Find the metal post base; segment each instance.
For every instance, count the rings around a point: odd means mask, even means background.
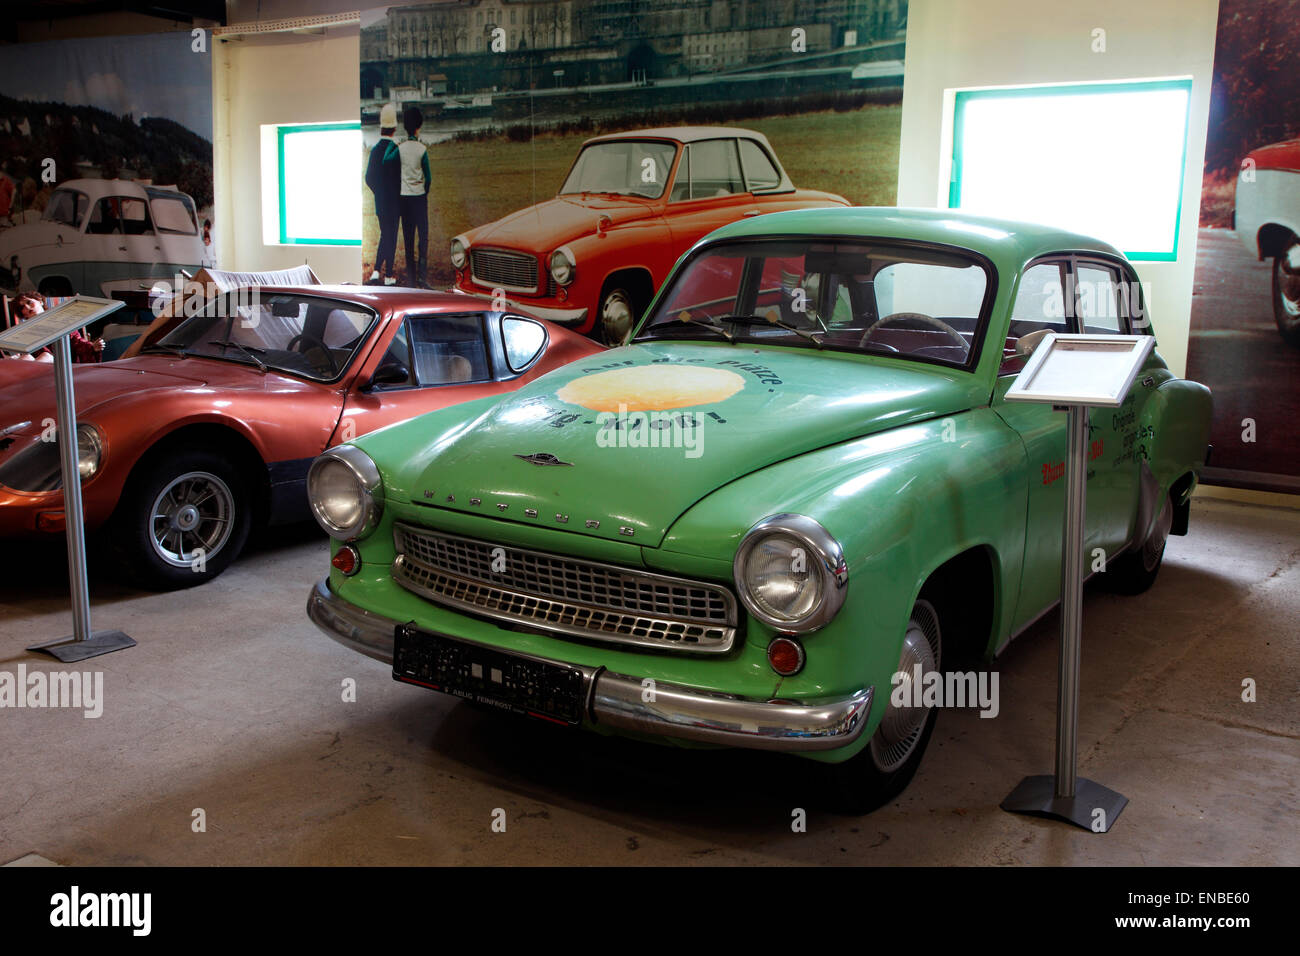
[[[1128,803],[1128,798],[1086,778],[1076,777],[1075,797],[1059,797],[1056,792],[1056,781],[1054,775],[1036,775],[1024,778],[1000,805],[1003,810],[1064,821],[1093,832],[1107,832]]]
[[[94,631],[88,639],[79,641],[73,636],[46,643],[27,647],[29,651],[46,653],[65,663],[72,663],[118,650],[135,646],[137,642],[121,631],[116,630]]]

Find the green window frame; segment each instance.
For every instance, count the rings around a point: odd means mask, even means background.
[[[315,132],[330,132],[342,130],[354,130],[359,132],[361,128],[360,121],[350,122],[286,125],[276,126],[278,211],[279,243],[289,245],[312,245],[359,246],[363,243],[360,235],[361,223],[357,224],[358,236],[354,239],[346,239],[304,236],[291,236],[289,232],[286,187],[285,140],[287,136]],[[354,188],[363,188],[359,178]]]
[[[1176,261],[1180,241],[1192,91],[1192,78],[1186,78],[1013,87],[955,91],[954,103],[951,176],[949,185],[948,208],[957,209],[961,207],[963,183],[963,162],[962,149],[969,120],[967,114],[970,105],[981,101],[1113,94],[1178,90],[1185,92],[1187,104],[1183,118],[1181,160],[1179,166],[1177,200],[1175,207],[1171,247],[1163,249],[1123,249],[1127,259],[1138,261]],[[1123,118],[1117,117],[1113,128],[1125,129]],[[1119,136],[1111,142],[1119,143]]]

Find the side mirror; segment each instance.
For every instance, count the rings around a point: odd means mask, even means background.
[[[1018,338],[1016,345],[1016,355],[1026,357],[1031,356],[1038,346],[1051,330],[1042,329],[1027,334]]]
[[[391,362],[380,366],[362,391],[369,391],[378,386],[406,384],[410,377],[410,373],[408,367],[398,362]]]

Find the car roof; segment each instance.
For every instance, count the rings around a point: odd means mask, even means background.
[[[707,241],[736,238],[808,235],[900,239],[956,246],[982,254],[1002,268],[1016,269],[1039,256],[1066,251],[1093,252],[1112,257],[1124,258],[1114,246],[1092,237],[1050,226],[1009,220],[948,209],[861,206],[805,209],[770,213],[729,224],[709,234]]]
[[[762,133],[744,128],[715,126],[683,126],[679,127],[663,127],[617,132],[594,137],[585,142],[590,143],[612,140],[653,138],[670,139],[685,143],[709,139],[742,137],[756,139],[766,143],[766,138]]]
[[[245,288],[256,288],[265,295],[285,294],[324,297],[349,300],[365,304],[377,309],[403,310],[426,309],[444,309],[448,311],[471,311],[488,309],[491,301],[487,297],[457,292],[425,290],[393,286],[376,286],[344,284],[289,286],[254,285]]]

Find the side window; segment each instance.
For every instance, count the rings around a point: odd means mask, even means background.
[[[142,200],[124,197],[107,197],[96,203],[86,229],[87,233],[102,234],[151,235],[153,230],[147,205]]]
[[[746,181],[750,191],[758,191],[774,189],[780,185],[780,176],[771,160],[757,143],[748,139],[739,139],[739,143]]]
[[[731,139],[698,141],[692,144],[690,163],[690,176],[693,198],[697,199],[739,193],[744,190],[735,141]]]
[[[1080,331],[1089,334],[1120,334],[1126,331],[1124,319],[1120,310],[1120,290],[1117,271],[1109,266],[1080,261],[1075,272],[1075,291],[1076,311]]]
[[[390,369],[403,368],[407,370],[406,379],[402,381],[387,382],[375,388],[380,389],[393,389],[410,387],[414,382],[407,331],[407,323],[403,321],[389,344],[379,365],[376,369],[376,373],[383,369]]]
[[[152,210],[159,230],[166,233],[197,235],[197,225],[192,212],[184,200],[165,197],[155,197],[152,202]]]
[[[444,385],[490,380],[490,368],[484,339],[481,314],[465,315],[436,315],[412,317],[409,321],[410,346],[413,363],[412,371],[419,386]]]
[[[502,318],[502,336],[507,362],[513,372],[522,372],[540,355],[546,340],[546,331],[539,323],[519,317],[506,316]]]
[[[1065,264],[1059,260],[1034,264],[1022,274],[1012,310],[1009,330],[1003,351],[1003,361],[998,375],[1017,374],[1025,365],[1028,355],[1021,352],[1034,340],[1029,338],[1023,347],[1020,343],[1021,339],[1045,331],[1064,333],[1070,331],[1066,314],[1063,275]]]
[[[682,150],[682,155],[677,168],[675,180],[669,198],[669,202],[677,202],[691,198],[690,192],[691,158],[692,149],[690,145],[685,145]]]

